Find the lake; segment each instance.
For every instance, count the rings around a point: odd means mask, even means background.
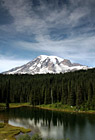
[[[11,109],[8,111],[4,111],[0,112],[0,120],[1,122],[5,122],[15,126],[19,126],[32,129],[32,131],[31,136],[33,133],[37,133],[41,134],[44,139],[45,139],[48,137],[56,139],[62,139],[66,140],[68,138],[71,140],[94,140],[95,138],[95,115],[93,114],[80,114],[68,113],[52,111],[35,108],[27,107],[20,107],[22,108],[17,108]]]

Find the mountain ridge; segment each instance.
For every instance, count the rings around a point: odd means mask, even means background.
[[[70,60],[61,58],[56,56],[41,55],[37,57],[31,61],[26,64],[22,65],[23,66],[16,67],[12,69],[2,73],[5,74],[34,74],[32,75],[37,74],[42,74],[53,73],[55,74],[60,73],[64,73],[68,72],[73,71],[84,69],[84,70],[87,69],[88,69],[88,67],[77,63],[71,63],[71,61]]]

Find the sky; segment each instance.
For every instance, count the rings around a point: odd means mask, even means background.
[[[75,62],[78,63],[92,67],[95,67],[95,0],[0,0],[0,72],[2,72],[10,69],[14,67],[22,65],[32,60],[38,56],[41,55],[52,55],[71,60],[71,62]]]

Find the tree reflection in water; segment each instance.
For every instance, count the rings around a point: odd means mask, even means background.
[[[95,126],[95,115],[79,114],[75,114],[58,112],[46,110],[39,109],[37,108],[24,107],[20,108],[11,109],[8,111],[4,111],[0,113],[0,120],[3,120],[3,118],[6,122],[16,126],[21,126],[27,128],[31,128],[33,132],[40,133],[43,137],[44,138],[51,137],[56,139],[60,139],[65,138],[63,139],[70,138],[70,140],[74,140],[74,139],[78,140],[82,139],[81,140],[87,139],[85,140],[94,139],[95,137],[95,132],[94,134]]]

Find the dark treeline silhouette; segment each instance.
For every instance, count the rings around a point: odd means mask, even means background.
[[[34,75],[10,75],[5,75],[1,74],[0,77],[0,102],[6,102],[7,106],[9,102],[13,103],[17,103],[30,102],[32,105],[51,104],[55,103],[60,102],[63,104],[66,104],[71,106],[75,106],[80,107],[81,105],[83,109],[95,109],[95,69],[92,69],[88,70],[84,70],[62,74],[58,74]]]

